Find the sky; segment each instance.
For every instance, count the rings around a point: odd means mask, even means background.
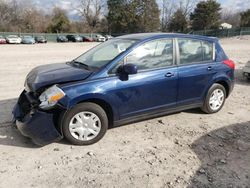
[[[68,11],[69,17],[72,19],[78,19],[79,17],[77,11],[73,9],[73,7],[77,7],[79,0],[29,0],[39,7],[46,11],[50,11],[53,7],[57,6],[62,8]],[[250,0],[216,0],[221,3],[223,10],[232,11],[232,12],[236,12],[248,9],[250,9]],[[156,0],[159,2],[157,3],[161,2],[161,0]]]
[[[218,0],[222,5],[222,7],[227,9],[230,10],[235,11],[239,11],[243,10],[250,9],[250,0]]]

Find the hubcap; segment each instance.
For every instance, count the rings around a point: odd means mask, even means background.
[[[69,126],[69,130],[71,134],[74,138],[82,141],[86,141],[94,139],[99,133],[101,129],[101,122],[98,116],[92,112],[84,111],[75,115],[71,120]]]
[[[224,94],[222,90],[221,89],[218,89],[214,90],[210,97],[209,104],[211,109],[214,111],[218,110],[222,105],[224,101]]]

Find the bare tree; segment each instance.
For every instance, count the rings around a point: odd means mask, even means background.
[[[6,28],[11,19],[11,11],[9,5],[5,2],[1,0],[0,1],[0,28],[3,32],[4,31],[8,29]]]
[[[97,29],[98,24],[99,24],[102,17],[102,12],[104,7],[104,3],[103,0],[77,0],[79,1],[79,5],[76,9],[82,17],[84,21],[87,25],[91,32],[95,32]]]
[[[193,11],[195,7],[198,2],[198,0],[179,0],[179,7],[183,12],[186,17],[188,17],[192,11]]]
[[[240,25],[240,12],[236,12],[231,10],[232,9],[227,8],[223,8],[222,12],[221,13],[221,21],[224,22],[231,24],[234,27],[239,27]]]
[[[17,32],[45,32],[47,28],[50,21],[50,16],[48,16],[43,12],[42,11],[37,9],[31,0],[21,1],[14,0],[8,1],[0,0],[0,31]]]
[[[163,31],[167,31],[167,27],[175,10],[176,10],[176,5],[174,0],[162,0],[161,11],[162,11],[161,26],[162,27],[161,30]]]
[[[167,28],[169,24],[172,17],[177,10],[181,10],[187,19],[189,19],[188,18],[190,14],[193,10],[199,0],[162,0],[161,4],[162,18],[162,31],[167,31]]]

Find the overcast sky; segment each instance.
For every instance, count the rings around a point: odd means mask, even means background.
[[[45,10],[45,11],[50,10],[54,7],[57,6],[62,8],[68,11],[69,13],[70,18],[77,18],[77,11],[72,8],[73,6],[77,6],[77,2],[80,2],[77,0],[29,0],[39,7]],[[233,12],[249,9],[250,7],[250,0],[218,0],[222,5],[223,9],[225,9],[229,10]],[[159,2],[161,2],[161,0],[156,0]]]

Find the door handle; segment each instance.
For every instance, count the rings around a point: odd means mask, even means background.
[[[174,75],[174,73],[169,72],[165,74],[165,77],[173,77]]]
[[[207,69],[209,71],[211,71],[213,69],[210,65]]]

